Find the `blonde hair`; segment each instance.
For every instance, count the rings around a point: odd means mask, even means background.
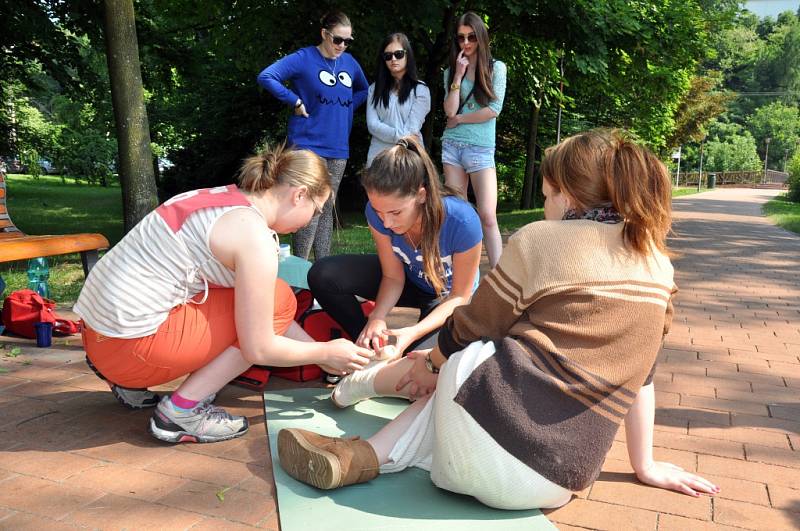
[[[423,269],[429,282],[438,295],[444,291],[444,271],[439,244],[439,237],[445,214],[444,210],[443,197],[455,194],[441,182],[436,167],[422,145],[415,136],[407,136],[400,139],[396,145],[380,152],[362,174],[361,183],[368,192],[405,197],[412,197],[422,186],[426,191],[426,199],[421,210],[421,226],[422,230],[420,246],[423,259]]]
[[[274,147],[266,146],[261,152],[246,159],[243,163],[238,175],[239,188],[250,193],[260,193],[277,185],[300,186],[306,186],[311,197],[318,198],[324,196],[331,190],[330,177],[325,161],[310,150],[297,150],[288,148],[283,143]]]
[[[575,208],[580,212],[609,203],[619,212],[624,221],[623,233],[625,246],[644,255],[650,254],[651,244],[661,251],[667,253],[666,238],[671,228],[671,180],[667,168],[650,150],[636,144],[625,131],[614,129],[596,129],[568,137],[559,144],[546,149],[542,169],[543,176],[555,190],[564,192],[573,199]]]

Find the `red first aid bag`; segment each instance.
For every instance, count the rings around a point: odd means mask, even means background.
[[[31,339],[36,337],[34,325],[40,322],[46,322],[55,323],[56,319],[54,301],[42,297],[37,293],[29,289],[24,289],[13,292],[5,298],[2,310],[2,317],[3,323],[9,332]]]
[[[24,289],[13,292],[5,298],[2,310],[2,321],[8,331],[20,336],[32,339],[36,337],[34,325],[40,322],[48,322],[53,323],[53,333],[57,335],[72,335],[80,332],[81,328],[78,322],[59,317],[55,312],[55,302],[42,297],[37,293],[29,289]]]

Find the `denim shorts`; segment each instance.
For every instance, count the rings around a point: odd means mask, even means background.
[[[442,143],[442,163],[462,167],[466,173],[474,173],[486,169],[495,167],[494,155],[495,151],[495,147],[488,147],[478,146],[461,142],[444,139]]]

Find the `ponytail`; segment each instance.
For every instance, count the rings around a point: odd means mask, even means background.
[[[444,209],[443,198],[454,193],[441,183],[435,165],[416,137],[407,136],[400,139],[395,146],[384,150],[376,156],[372,163],[362,174],[361,183],[368,192],[405,197],[414,196],[421,187],[426,190],[426,200],[421,206],[421,225],[422,229],[420,245],[423,259],[423,269],[429,282],[438,295],[445,291],[444,267],[442,262],[439,241],[440,232],[444,219]]]
[[[634,142],[629,135],[620,130],[597,129],[575,135],[546,150],[541,173],[555,189],[566,193],[573,201],[578,212],[611,203],[624,220],[623,238],[626,246],[643,255],[650,254],[652,245],[661,252],[668,253],[666,238],[671,228],[671,181],[667,168],[652,152]]]
[[[261,152],[246,159],[241,166],[238,176],[239,188],[250,193],[259,193],[280,184],[285,184],[291,186],[307,186],[311,197],[321,197],[331,190],[330,179],[326,163],[320,157],[309,150],[296,150],[288,148],[283,143],[274,147],[266,146]]]

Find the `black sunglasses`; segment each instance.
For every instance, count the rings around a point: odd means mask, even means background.
[[[478,41],[478,39],[475,33],[471,33],[467,35],[459,34],[457,36],[457,40],[459,43],[463,43],[467,41],[474,43]]]
[[[334,45],[340,45],[344,42],[345,47],[349,47],[354,42],[354,38],[345,38],[336,36],[328,30],[324,30],[331,38]]]
[[[393,52],[384,52],[382,56],[384,61],[389,61],[393,58],[399,60],[404,58],[406,54],[406,51],[401,49],[402,50],[397,50]]]

